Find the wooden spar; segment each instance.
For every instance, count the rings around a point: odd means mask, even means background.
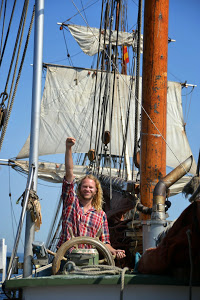
[[[141,203],[145,206],[152,207],[153,201],[153,191],[156,184],[160,178],[166,176],[166,145],[164,139],[166,139],[167,88],[167,65],[168,43],[168,11],[169,5],[168,0],[145,0],[144,25],[144,39],[143,62],[143,74],[142,97],[142,105],[144,109],[142,109],[141,145],[141,163],[140,161],[141,184],[140,188],[141,192]],[[148,219],[150,216],[141,215],[142,219]]]

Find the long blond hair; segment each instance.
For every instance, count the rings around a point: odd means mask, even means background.
[[[84,176],[79,182],[77,188],[77,196],[80,197],[80,192],[82,183],[84,179],[90,179],[94,181],[95,182],[97,191],[95,196],[93,198],[92,202],[92,206],[98,211],[102,210],[103,202],[104,204],[103,197],[103,193],[100,182],[99,181],[96,177],[91,174]]]

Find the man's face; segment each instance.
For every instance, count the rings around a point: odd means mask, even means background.
[[[81,197],[85,200],[92,200],[93,198],[96,194],[97,190],[95,181],[91,179],[87,178],[83,180],[81,185],[80,192]]]

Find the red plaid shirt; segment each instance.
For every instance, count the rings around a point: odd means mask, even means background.
[[[97,212],[94,207],[90,208],[85,214],[83,207],[80,202],[74,190],[74,182],[68,183],[64,178],[63,182],[62,191],[63,204],[62,215],[62,230],[61,234],[60,239],[57,246],[58,248],[66,241],[72,239],[69,232],[68,227],[71,227],[75,237],[80,236],[86,236],[95,237],[100,228],[102,228],[102,233],[99,239],[104,243],[108,243],[110,244],[107,218],[105,212],[102,210]],[[80,249],[84,247],[84,245],[79,245]],[[90,246],[86,247],[90,249]]]

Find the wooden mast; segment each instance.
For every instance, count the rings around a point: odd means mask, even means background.
[[[140,164],[141,180],[141,203],[145,206],[152,207],[153,201],[153,191],[156,184],[160,178],[166,176],[166,145],[164,139],[166,139],[166,124],[167,102],[167,65],[168,43],[168,11],[169,5],[168,0],[145,0],[144,25],[143,76],[142,97],[142,103],[144,110],[142,109],[141,147],[141,160]],[[142,215],[142,219],[147,219],[151,217],[149,216]]]

